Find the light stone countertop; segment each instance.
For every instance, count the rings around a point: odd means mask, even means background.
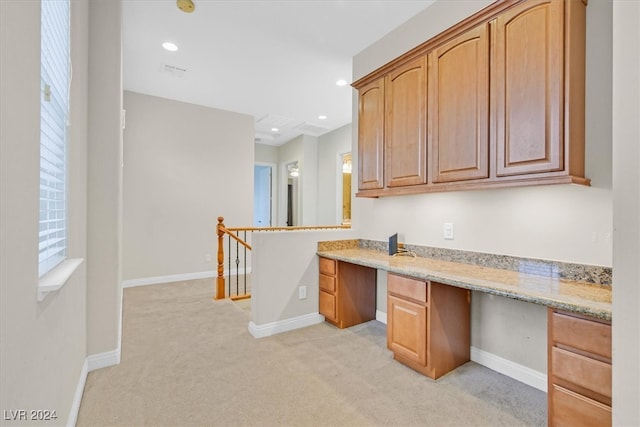
[[[390,256],[385,252],[360,248],[349,248],[333,250],[318,250],[317,255],[324,257],[383,270],[427,281],[429,280],[467,289],[496,295],[582,314],[611,321],[611,287],[584,282],[544,276],[455,262],[445,261],[429,258],[405,256]]]

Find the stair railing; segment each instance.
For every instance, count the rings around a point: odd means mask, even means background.
[[[217,244],[217,269],[216,292],[214,299],[223,299],[227,296],[233,300],[238,300],[252,297],[247,290],[247,279],[248,275],[247,262],[247,251],[251,251],[252,247],[247,241],[247,233],[260,232],[283,231],[318,230],[329,229],[349,229],[351,225],[313,226],[264,227],[231,227],[227,228],[224,223],[224,217],[218,217],[217,232],[218,243]],[[235,245],[236,285],[235,294],[232,294],[231,284],[232,241],[235,241]],[[227,289],[225,289],[227,283],[224,272],[224,262],[225,258],[224,245],[224,239],[225,233],[228,237],[228,272],[229,280]],[[243,246],[243,254],[244,266],[242,271],[243,281],[243,293],[240,295],[240,256],[240,246]]]

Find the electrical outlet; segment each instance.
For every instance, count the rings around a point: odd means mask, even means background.
[[[453,240],[454,238],[454,224],[452,223],[444,223],[443,226],[443,238],[446,240]]]
[[[204,258],[205,260],[205,262],[211,262],[211,254],[207,253]]]
[[[307,286],[300,286],[299,289],[299,299],[306,299],[307,297]]]

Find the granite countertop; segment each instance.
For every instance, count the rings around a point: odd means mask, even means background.
[[[361,248],[344,248],[326,249],[320,248],[317,254],[323,257],[379,269],[423,280],[430,280],[466,289],[502,296],[586,315],[605,320],[611,320],[611,287],[591,283],[488,267],[421,257],[401,256],[389,256],[386,252]]]

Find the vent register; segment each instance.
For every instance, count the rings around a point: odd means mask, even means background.
[[[182,68],[177,66],[166,64],[164,64],[160,66],[160,72],[164,74],[172,76],[178,78],[183,78],[185,75],[187,71],[185,68]]]

